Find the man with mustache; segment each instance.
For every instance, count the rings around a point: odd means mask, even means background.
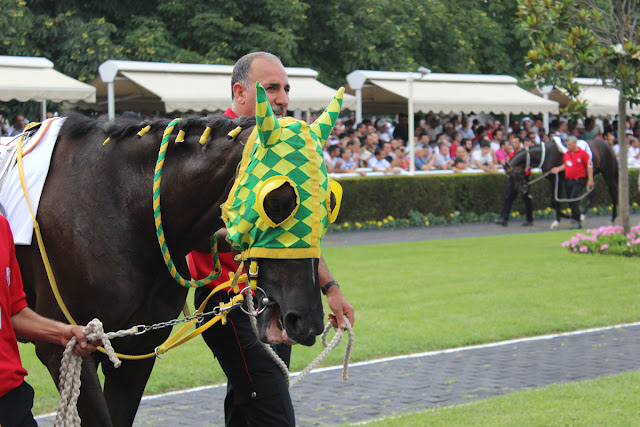
[[[222,325],[219,321],[201,335],[219,361],[228,378],[227,395],[225,399],[225,426],[295,426],[295,417],[286,379],[280,369],[259,343],[251,327],[248,316],[238,310],[233,310],[227,317],[228,325]],[[256,80],[262,84],[275,115],[280,118],[286,114],[289,101],[289,83],[286,71],[279,58],[267,52],[254,52],[244,56],[237,61],[232,72],[232,106],[225,111],[224,115],[231,118],[255,115],[256,91]],[[333,313],[329,314],[329,320],[335,327],[346,328],[345,317],[354,325],[354,309],[344,297],[324,261],[321,257],[318,269],[321,288]],[[220,278],[210,284],[212,288],[226,281],[230,271],[235,273],[237,267],[230,248],[224,248],[226,229],[218,231],[219,255],[222,271]],[[196,279],[206,277],[212,269],[211,254],[194,251],[189,256],[189,267],[192,277]],[[222,301],[228,300],[228,294],[223,290],[210,299],[204,311],[210,311]],[[291,346],[284,344],[275,345],[278,355],[289,365]],[[199,306],[211,292],[209,288],[200,288],[195,290],[195,306]]]

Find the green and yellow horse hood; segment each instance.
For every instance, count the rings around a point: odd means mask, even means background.
[[[273,113],[262,86],[256,82],[256,125],[245,147],[237,178],[222,209],[222,217],[226,224],[229,240],[234,249],[242,252],[243,259],[256,258],[319,258],[321,243],[329,224],[336,219],[341,199],[342,191],[338,183],[330,179],[324,162],[323,147],[335,124],[340,112],[344,90],[341,88],[323,114],[311,125],[290,117],[277,119]],[[296,197],[295,207],[287,217],[277,223],[266,213],[265,204],[270,193],[288,184],[294,189]]]

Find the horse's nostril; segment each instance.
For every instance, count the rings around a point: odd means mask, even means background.
[[[304,325],[304,321],[302,317],[298,313],[290,312],[285,315],[285,325],[286,329],[292,333],[298,334],[303,331]]]

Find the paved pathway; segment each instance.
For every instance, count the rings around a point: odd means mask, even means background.
[[[557,383],[575,381],[640,369],[640,323],[630,325],[525,339],[405,356],[355,364],[349,368],[349,380],[342,382],[340,368],[330,368],[316,371],[291,390],[299,426],[323,426],[354,422],[441,406],[458,404]],[[224,424],[222,403],[225,395],[225,386],[213,386],[146,398],[142,401],[134,426],[220,426]],[[41,426],[53,426],[53,416],[37,420]]]
[[[640,323],[629,325],[539,337],[405,356],[355,364],[349,368],[349,380],[342,382],[340,368],[329,368],[316,371],[291,390],[298,426],[336,425],[426,409],[438,406],[453,405],[556,383],[575,381],[640,369]],[[225,393],[225,386],[213,386],[145,398],[142,402],[134,426],[221,426],[224,422],[222,405]],[[406,230],[406,235],[399,237],[397,232],[357,232],[358,243],[380,243],[388,241],[460,237],[494,234],[501,232],[540,232],[548,230],[548,224],[540,220],[535,227],[524,229],[516,224],[506,228],[486,224],[431,228],[426,236],[423,229]],[[327,245],[354,245],[355,234],[338,233],[326,236]],[[54,416],[38,418],[40,426],[53,426]],[[588,228],[606,224],[606,219],[596,218]]]

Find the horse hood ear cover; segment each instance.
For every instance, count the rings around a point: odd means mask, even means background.
[[[228,239],[234,249],[242,252],[243,259],[256,258],[319,258],[321,243],[330,222],[336,218],[339,201],[331,212],[331,187],[337,190],[338,184],[330,179],[324,162],[323,147],[333,128],[340,113],[344,88],[340,89],[323,114],[311,125],[290,117],[277,119],[272,110],[263,87],[256,82],[256,125],[245,147],[237,177],[227,200],[222,207],[222,217],[227,228]],[[287,218],[276,224],[265,212],[263,203],[269,192],[276,190],[286,183],[292,186],[296,196],[296,206]],[[338,199],[342,191],[333,191],[333,197]]]

